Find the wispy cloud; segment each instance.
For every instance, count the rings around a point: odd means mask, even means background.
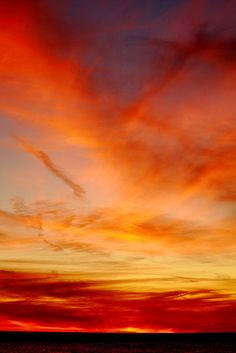
[[[20,137],[17,136],[16,138],[20,145],[25,151],[30,153],[31,154],[41,162],[49,171],[63,182],[72,189],[76,197],[81,198],[85,192],[83,188],[78,184],[72,181],[65,173],[65,172],[58,167],[45,152],[36,148],[30,144]]]

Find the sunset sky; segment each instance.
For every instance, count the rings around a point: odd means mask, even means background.
[[[236,0],[16,0],[0,0],[0,295],[0,330],[59,331],[155,332],[236,331],[236,36]]]

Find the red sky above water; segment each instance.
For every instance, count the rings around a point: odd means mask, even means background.
[[[20,1],[0,1],[0,88],[0,184],[0,326],[0,330],[73,331],[169,332],[236,331],[236,288],[236,224],[235,220],[236,176],[236,131],[235,126],[236,52],[236,1],[122,1]]]

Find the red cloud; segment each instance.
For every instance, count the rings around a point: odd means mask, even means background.
[[[216,331],[234,331],[236,327],[235,315],[236,311],[236,301],[228,295],[209,290],[177,291],[154,293],[129,292],[103,289],[97,281],[71,281],[67,279],[62,279],[55,275],[49,275],[6,272],[2,272],[0,277],[2,286],[1,293],[1,302],[0,306],[2,329],[6,323],[12,322],[11,329],[18,329],[25,326],[29,327],[33,330],[58,327],[69,331],[71,327],[79,331],[121,331],[129,327],[135,327],[141,330],[154,331],[167,331],[171,330],[175,332],[186,331],[186,332],[201,331],[211,332]]]

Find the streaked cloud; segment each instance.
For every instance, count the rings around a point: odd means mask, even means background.
[[[59,167],[55,165],[49,156],[44,152],[40,150],[39,150],[25,141],[21,138],[20,137],[16,137],[20,145],[25,151],[30,153],[35,157],[42,163],[43,163],[46,168],[58,178],[62,181],[73,190],[75,196],[81,198],[84,193],[84,191],[82,187],[78,184],[72,181]]]
[[[151,330],[160,331],[170,330],[174,332],[184,331],[188,332],[199,331],[209,332],[226,330],[230,331],[235,329],[234,324],[235,300],[229,296],[209,290],[183,291],[174,291],[158,293],[135,293],[116,290],[106,290],[99,286],[99,282],[88,282],[84,281],[74,282],[62,279],[55,275],[48,275],[6,272],[2,272],[0,277],[2,286],[1,295],[1,312],[4,318],[3,325],[7,325],[10,320],[18,321],[27,326],[39,330],[46,327],[52,330],[55,326],[61,328],[74,327],[78,331],[82,330],[93,331],[95,327],[100,331],[121,331],[127,327],[138,327],[146,332]],[[197,312],[195,308],[200,306],[202,310]],[[32,288],[34,292],[34,297],[32,300]],[[20,328],[17,323],[14,328]]]

